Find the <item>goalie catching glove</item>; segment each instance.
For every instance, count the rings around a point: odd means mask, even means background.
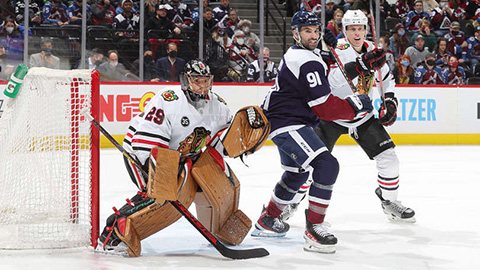
[[[393,92],[387,92],[389,93],[385,93],[385,97],[379,109],[379,123],[385,126],[389,126],[393,125],[396,120],[397,116],[397,111],[398,101]]]

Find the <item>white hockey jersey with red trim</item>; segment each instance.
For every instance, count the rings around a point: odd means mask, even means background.
[[[225,101],[219,96],[213,92],[209,92],[207,99],[199,101],[195,107],[190,103],[182,90],[165,90],[157,93],[148,103],[143,113],[135,117],[131,122],[123,142],[123,145],[127,152],[134,154],[142,164],[146,161],[153,147],[162,147],[177,150],[181,142],[185,140],[193,131],[197,127],[203,127],[209,131],[212,137],[220,130],[226,128],[231,121],[232,117],[231,113]]]

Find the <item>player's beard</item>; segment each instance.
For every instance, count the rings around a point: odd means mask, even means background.
[[[302,44],[306,49],[310,50],[314,50],[317,46],[319,39],[315,39],[313,38],[311,39],[310,39],[305,42],[302,39]]]

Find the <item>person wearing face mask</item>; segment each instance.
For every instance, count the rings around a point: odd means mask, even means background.
[[[84,67],[82,67],[86,69],[96,69],[103,63],[102,61],[104,57],[104,55],[101,51],[101,50],[97,48],[94,48],[86,53],[89,56],[85,61]],[[80,69],[80,61],[78,61],[75,66],[74,69]]]
[[[392,51],[394,54],[395,58],[398,58],[400,54],[401,55],[404,54],[409,45],[409,43],[408,39],[405,34],[405,28],[403,24],[398,22],[395,26],[395,31],[391,37],[389,39],[390,43],[388,49]]]
[[[47,38],[42,38],[40,46],[41,48],[41,52],[33,54],[30,55],[29,63],[29,67],[45,67],[55,69],[60,69],[60,59],[56,56],[52,54],[53,45],[51,40]]]
[[[448,49],[452,55],[456,56],[459,61],[460,64],[463,64],[465,62],[467,54],[467,47],[468,45],[466,41],[465,34],[461,31],[460,30],[460,26],[459,22],[454,21],[450,26],[450,32],[448,33],[444,36],[447,40],[448,44]]]
[[[263,63],[264,67],[264,72],[263,79],[265,83],[274,81],[278,73],[277,69],[274,62],[269,61],[269,48],[264,47],[263,52],[263,61],[260,60],[260,58],[252,62],[248,67],[247,82],[260,82],[260,63],[264,62]],[[260,57],[260,52],[257,56]]]
[[[415,72],[415,84],[422,85],[434,85],[445,84],[445,80],[442,73],[442,69],[436,66],[436,59],[434,53],[429,53],[425,56],[424,63],[417,68]]]
[[[23,51],[24,37],[23,32],[17,24],[13,18],[6,18],[1,26],[0,33],[0,44],[2,44],[5,50],[5,60],[10,64],[15,65],[23,61]]]
[[[334,12],[332,20],[329,21],[327,27],[328,28],[332,31],[333,35],[338,38],[338,35],[341,33],[342,29],[342,20],[344,13],[341,9],[336,9]]]
[[[236,82],[245,81],[246,78],[244,78],[249,64],[256,59],[256,57],[253,49],[245,43],[245,36],[244,32],[240,30],[236,30],[233,38],[233,42],[225,48],[229,54],[229,59],[228,63],[229,69],[228,75]]]
[[[420,0],[416,0],[414,3],[414,10],[411,11],[407,14],[405,24],[406,29],[410,32],[415,33],[419,31],[419,23],[424,19],[430,20],[430,17],[428,13],[423,10],[423,2]]]
[[[176,82],[180,82],[180,76],[179,78],[181,72],[184,68],[185,64],[186,63],[184,59],[177,57],[178,47],[176,43],[172,42],[167,45],[167,56],[161,58],[157,60],[156,65],[161,81]]]
[[[43,6],[42,12],[44,20],[43,19],[43,24],[49,24],[56,25],[60,26],[69,24],[67,14],[68,7],[64,4],[63,4],[61,0],[54,0],[47,3]]]
[[[251,30],[252,24],[250,20],[242,20],[238,23],[238,27],[242,30],[245,35],[244,39],[244,43],[250,47],[254,49],[255,52],[259,52],[260,48],[260,40],[258,36],[254,33]]]
[[[143,73],[143,80],[145,81],[158,82],[160,81],[160,77],[156,66],[155,60],[153,56],[153,52],[150,48],[146,48],[144,51],[143,66],[144,64]],[[140,63],[139,59],[136,59],[132,64],[132,71],[135,75],[139,76],[140,74]]]
[[[412,68],[410,64],[411,60],[409,56],[407,55],[400,55],[392,71],[392,73],[394,76],[396,84],[400,84],[405,85],[410,84],[414,84],[414,71]]]
[[[428,53],[429,53],[428,48],[425,47],[425,41],[423,36],[421,35],[417,35],[414,44],[406,49],[405,54],[406,55],[408,55],[411,59],[411,64],[413,68],[416,68],[421,65],[425,58]]]
[[[101,81],[138,81],[138,77],[136,76],[127,69],[125,67],[123,64],[118,62],[119,58],[119,53],[115,50],[111,50],[107,52],[107,61],[99,66],[97,70],[99,71]]]
[[[443,70],[442,75],[444,79],[445,84],[452,85],[464,85],[466,77],[464,68],[460,66],[459,65],[458,59],[454,56],[450,56],[448,60],[448,67]]]
[[[467,39],[467,59],[469,60],[470,68],[476,76],[480,75],[480,69],[476,66],[480,61],[480,25],[475,28],[475,35]]]

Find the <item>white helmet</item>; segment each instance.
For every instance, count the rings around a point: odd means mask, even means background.
[[[364,25],[367,30],[368,20],[365,14],[360,10],[348,10],[344,15],[342,21],[343,31],[346,36],[346,32],[347,26],[352,25]]]

